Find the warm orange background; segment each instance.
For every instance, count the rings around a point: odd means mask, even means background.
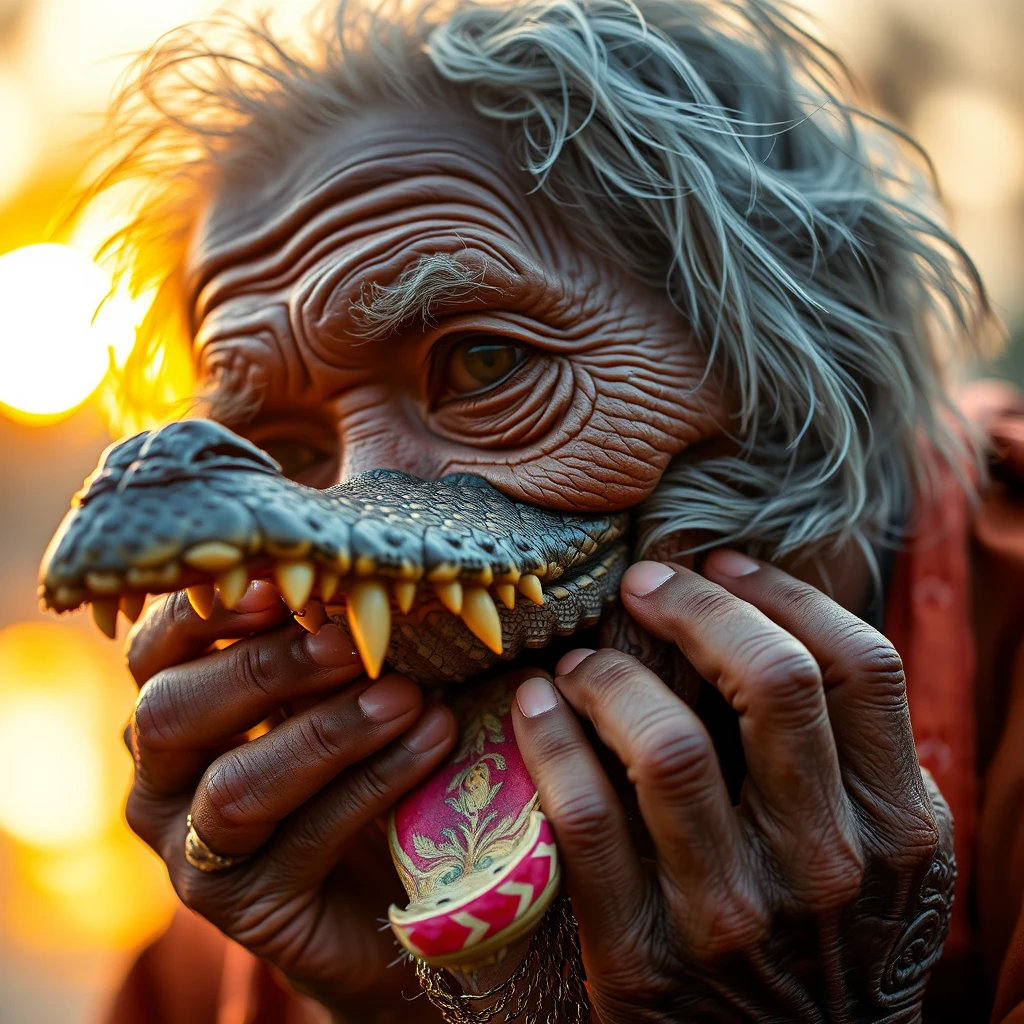
[[[217,5],[201,0],[0,0],[0,580],[0,998],[1,1024],[72,1024],[94,1020],[133,950],[165,923],[174,899],[159,864],[129,833],[120,816],[131,767],[119,737],[135,691],[121,665],[120,645],[107,642],[80,614],[57,621],[36,609],[35,574],[40,555],[74,492],[110,438],[99,392],[87,395],[107,362],[107,346],[123,361],[140,308],[124,302],[106,321],[90,326],[89,302],[105,278],[87,259],[105,227],[102,213],[72,237],[58,236],[71,250],[14,251],[48,240],[47,226],[81,170],[86,153],[81,141],[92,129],[126,57],[178,23],[210,14]],[[1011,332],[1024,333],[1024,7],[1022,0],[817,0],[806,5],[823,23],[823,33],[849,60],[878,106],[916,134],[935,158],[953,226],[982,269]],[[293,31],[307,0],[279,0],[285,30]],[[1024,381],[1024,346],[1016,346],[998,370]],[[27,415],[47,406],[52,415]],[[79,403],[69,414],[52,411]]]

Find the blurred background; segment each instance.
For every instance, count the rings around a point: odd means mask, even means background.
[[[96,129],[114,83],[132,55],[179,23],[203,17],[224,6],[195,0],[0,0],[0,576],[0,1005],[0,1024],[76,1024],[95,1020],[136,949],[167,922],[174,899],[158,861],[128,833],[121,816],[131,765],[119,738],[136,692],[121,663],[120,645],[109,643],[78,613],[58,621],[37,611],[35,592],[37,562],[69,499],[111,439],[102,387],[111,358],[120,365],[130,350],[145,301],[117,298],[94,321],[92,312],[111,286],[108,274],[90,258],[117,210],[101,209],[70,234],[50,235],[51,220],[79,177],[89,152],[84,141]],[[846,57],[877,108],[907,127],[933,155],[954,230],[979,265],[1015,343],[993,371],[1024,383],[1024,190],[1024,4],[1017,0],[811,0],[802,4],[820,24],[822,36]],[[272,22],[289,34],[312,5],[308,0],[279,0]],[[244,14],[258,6],[236,3],[229,8]]]

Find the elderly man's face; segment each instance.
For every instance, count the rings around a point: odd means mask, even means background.
[[[299,155],[272,182],[224,185],[195,241],[189,273],[201,375],[220,390],[213,412],[269,450],[301,482],[326,487],[370,468],[393,468],[429,479],[456,472],[477,472],[513,498],[555,509],[600,510],[632,506],[652,491],[671,456],[720,430],[722,406],[700,352],[671,304],[574,240],[555,207],[528,191],[531,183],[507,170],[507,159],[474,121],[439,112],[437,119],[378,111]]]

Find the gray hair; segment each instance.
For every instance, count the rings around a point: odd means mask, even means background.
[[[771,0],[383,0],[343,0],[320,35],[323,50],[309,59],[275,41],[266,27],[223,23],[171,34],[141,60],[114,110],[112,128],[127,152],[90,192],[139,176],[149,189],[136,221],[108,243],[139,288],[157,286],[161,297],[125,379],[158,381],[153,358],[170,344],[161,331],[180,280],[180,259],[199,204],[237,169],[269,175],[302,140],[337,128],[369,103],[473,110],[499,133],[513,159],[572,222],[578,237],[609,254],[650,287],[667,291],[687,329],[706,352],[708,368],[735,398],[735,421],[725,426],[741,447],[734,457],[677,458],[638,515],[640,550],[663,544],[679,531],[702,531],[774,559],[796,551],[819,552],[855,540],[866,548],[885,541],[909,517],[914,494],[933,480],[938,459],[963,468],[975,453],[948,395],[948,373],[998,334],[977,270],[934,212],[930,165],[904,133],[841,98],[852,89],[842,63]],[[401,295],[373,294],[368,330],[406,314]],[[208,34],[228,30],[228,42],[213,46]]]

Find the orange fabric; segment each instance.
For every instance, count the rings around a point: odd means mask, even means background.
[[[942,1019],[972,1021],[989,998],[972,984],[959,984],[958,966],[972,955],[984,957],[995,996],[992,1024],[1024,1024],[1024,399],[1005,388],[987,385],[971,389],[964,408],[992,436],[1001,457],[981,507],[972,509],[947,479],[938,499],[920,508],[914,538],[898,559],[889,592],[885,630],[904,659],[915,737],[921,762],[930,769],[954,811],[959,874],[951,934],[933,986],[951,994]],[[192,915],[181,910],[167,933],[140,954],[113,1006],[106,1024],[319,1024],[327,1019],[319,1008],[291,992],[274,971]]]

